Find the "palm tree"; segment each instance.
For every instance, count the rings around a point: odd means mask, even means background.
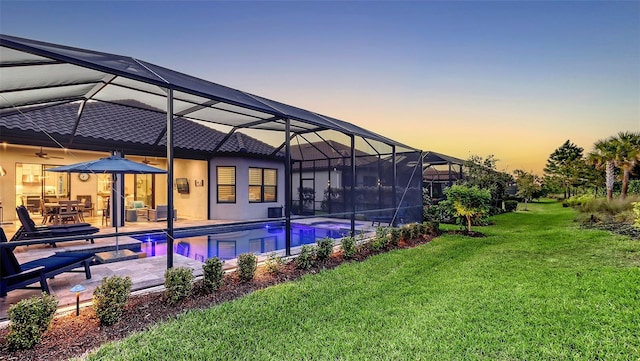
[[[594,150],[589,155],[588,160],[597,167],[605,167],[606,175],[607,198],[611,201],[613,194],[614,172],[614,166],[619,168],[623,171],[622,188],[620,198],[624,200],[627,194],[630,175],[631,171],[640,160],[640,133],[636,132],[620,132],[615,136],[610,137],[605,140],[600,140],[594,144]]]
[[[615,164],[623,171],[622,187],[621,194],[621,199],[625,200],[628,190],[629,178],[631,171],[640,160],[640,132],[619,132],[617,136],[612,138],[616,148],[616,156],[614,160]]]
[[[588,162],[596,166],[596,168],[600,169],[604,167],[606,173],[605,182],[607,193],[607,200],[610,201],[613,199],[613,188],[615,180],[615,176],[614,172],[615,168],[615,162],[614,162],[616,151],[615,153],[616,148],[613,141],[610,138],[606,140],[598,140],[594,145],[594,150],[588,154]]]

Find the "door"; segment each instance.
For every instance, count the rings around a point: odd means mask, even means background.
[[[47,171],[48,169],[58,167],[58,165],[48,165],[44,164],[43,167],[42,180],[43,178],[43,191],[42,198],[50,197],[54,197],[60,199],[70,199],[69,184],[69,173],[51,172]]]
[[[155,186],[154,181],[155,179],[153,174],[135,174],[134,180],[135,186],[134,197],[136,201],[142,201],[147,207],[151,208],[155,208],[154,196],[153,195]]]
[[[302,215],[313,215],[315,212],[315,180],[312,178],[302,178],[302,186],[301,197],[302,195],[301,203]]]

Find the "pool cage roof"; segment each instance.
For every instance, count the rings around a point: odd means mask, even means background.
[[[168,163],[168,209],[172,209],[172,198],[173,120],[179,118],[205,124],[223,132],[224,136],[210,140],[215,143],[210,150],[210,158],[218,153],[234,136],[237,131],[274,132],[280,134],[279,143],[273,144],[272,156],[288,159],[290,163],[303,160],[289,152],[291,144],[305,144],[316,149],[316,156],[326,159],[351,157],[355,166],[356,149],[379,159],[397,154],[420,154],[419,150],[347,122],[204,80],[131,57],[83,49],[0,34],[0,118],[18,114],[28,119],[28,112],[43,108],[78,104],[76,124],[70,128],[72,138],[83,121],[85,104],[100,102],[154,111],[165,114],[167,122],[156,138],[157,144],[166,144]],[[339,150],[335,142],[346,144],[349,151]],[[169,237],[173,231],[172,217],[168,217]],[[63,145],[72,148],[80,146],[69,143]],[[324,143],[323,148],[314,145]],[[139,126],[144,129],[143,120]]]
[[[223,125],[238,129],[252,129],[285,131],[287,118],[290,122],[290,131],[294,134],[302,134],[327,130],[334,130],[344,134],[357,136],[387,144],[416,150],[405,145],[347,122],[217,84],[178,72],[134,58],[59,45],[5,35],[0,35],[0,110],[40,105],[53,105],[77,101],[103,101],[131,106],[132,98],[142,107],[167,110],[167,89],[173,90],[173,115]]]

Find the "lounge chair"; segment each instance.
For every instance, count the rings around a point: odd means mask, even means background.
[[[398,208],[397,210],[393,210],[390,214],[374,216],[369,217],[369,220],[371,220],[371,226],[373,226],[377,223],[379,227],[383,224],[387,224],[391,227],[396,226],[399,222],[400,224],[404,223],[404,219],[406,218],[406,213],[408,206],[404,201]]]
[[[24,206],[20,206],[15,209],[19,219],[22,224],[10,241],[28,240],[35,239],[50,238],[85,235],[87,236],[86,241],[90,241],[93,245],[94,239],[91,235],[99,231],[99,228],[94,227],[87,223],[80,223],[59,225],[43,226],[36,226],[35,222],[31,219],[27,210]],[[56,242],[48,242],[54,247],[56,247]]]
[[[15,256],[11,247],[0,247],[0,297],[5,297],[8,292],[17,289],[39,289],[50,294],[47,279],[52,278],[59,274],[67,272],[84,272],[87,279],[91,279],[90,264],[95,255],[91,253],[81,253],[77,252],[59,253],[48,257],[27,262],[23,264],[19,264]],[[7,243],[7,239],[3,229],[0,227],[0,243]],[[35,283],[40,283],[39,287],[29,286]],[[85,270],[74,270],[82,266]]]

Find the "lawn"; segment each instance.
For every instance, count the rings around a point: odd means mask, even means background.
[[[483,238],[468,238],[458,235],[446,234],[423,246],[381,254],[360,263],[352,263],[289,283],[273,287],[207,310],[190,312],[173,321],[115,343],[104,346],[88,359],[131,360],[188,359],[299,360],[305,359],[458,360],[490,359],[495,360],[582,359],[628,360],[640,358],[640,242],[606,232],[581,229],[572,222],[575,212],[555,202],[529,204],[529,210],[493,217],[494,225],[475,228],[488,236]]]

